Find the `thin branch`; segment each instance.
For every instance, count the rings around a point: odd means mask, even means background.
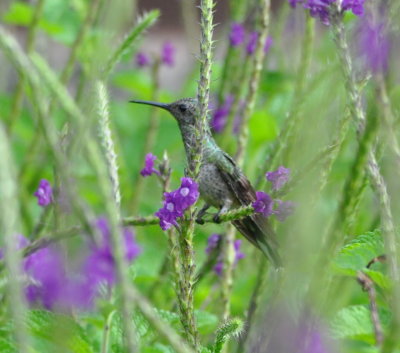
[[[383,343],[383,332],[381,323],[379,317],[377,304],[376,297],[376,291],[374,286],[374,282],[364,273],[362,271],[358,271],[357,276],[357,280],[362,287],[364,291],[367,291],[369,299],[370,308],[371,316],[371,320],[373,325],[375,336],[376,345],[379,346]]]

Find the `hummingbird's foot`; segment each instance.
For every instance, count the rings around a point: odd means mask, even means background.
[[[201,218],[197,217],[195,221],[196,221],[197,224],[203,225],[205,222],[203,218]]]
[[[218,224],[221,223],[220,214],[221,213],[218,213],[213,216],[213,221]]]
[[[196,219],[196,223],[200,224],[201,225],[205,223],[203,219],[203,217],[210,206],[206,203],[198,213]]]

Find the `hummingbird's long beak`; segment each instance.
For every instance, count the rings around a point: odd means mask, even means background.
[[[164,109],[168,111],[170,110],[170,105],[165,103],[161,103],[149,101],[139,100],[131,100],[128,102],[133,103],[135,103],[149,105],[157,107]]]

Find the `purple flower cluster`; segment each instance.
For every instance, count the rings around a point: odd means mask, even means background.
[[[233,23],[231,26],[231,30],[229,36],[230,45],[233,47],[238,47],[244,43],[246,34],[245,35],[245,30],[243,25],[239,23]],[[249,38],[246,45],[246,52],[248,56],[254,54],[257,45],[258,33],[254,31],[249,34]],[[272,38],[268,37],[265,43],[264,52],[267,53],[273,43]]]
[[[157,158],[156,156],[151,153],[148,153],[145,158],[145,164],[144,168],[140,171],[140,174],[144,177],[150,176],[154,173],[158,175],[160,175],[160,172],[156,169],[154,167],[154,163]]]
[[[217,248],[218,244],[221,240],[221,235],[219,234],[212,234],[208,239],[208,243],[205,251],[208,255]],[[236,265],[238,261],[244,258],[245,254],[241,252],[240,247],[241,249],[241,241],[242,240],[238,239],[234,241],[234,248],[235,254],[234,265]],[[214,272],[219,276],[221,276],[223,271],[223,261],[222,254],[220,254],[217,262],[215,266],[214,267]]]
[[[374,73],[386,73],[388,69],[390,46],[389,36],[387,32],[387,26],[384,20],[384,14],[380,18],[379,22],[373,19],[372,16],[366,16],[364,20],[360,23],[359,36],[359,49],[361,54],[365,61],[367,67]]]
[[[23,270],[29,280],[25,288],[25,295],[28,302],[32,305],[38,305],[50,309],[66,310],[70,308],[89,309],[94,305],[94,300],[99,293],[99,286],[103,284],[111,286],[116,282],[115,262],[112,251],[109,228],[107,222],[104,218],[100,218],[96,224],[102,235],[102,242],[98,245],[90,244],[82,261],[78,268],[71,269],[68,265],[64,254],[57,246],[50,246],[40,249],[24,259],[23,264]],[[128,229],[123,229],[122,233],[125,243],[125,256],[127,261],[132,262],[139,254],[141,250],[135,241],[134,234]],[[24,236],[18,236],[16,247],[21,249],[29,245],[29,241]]]
[[[135,60],[138,67],[144,67],[150,65],[150,58],[146,53],[140,52],[136,54],[136,60]]]
[[[174,46],[171,42],[167,41],[168,42],[165,42],[162,48],[162,52],[161,59],[164,64],[171,67],[174,66],[175,60],[175,52],[176,50]]]
[[[237,47],[241,45],[244,41],[245,39],[245,31],[243,25],[242,25],[239,23],[233,23],[231,26],[231,30],[229,36],[230,43],[232,47]]]
[[[165,66],[173,67],[175,63],[175,58],[176,48],[171,42],[167,41],[163,44],[161,51],[160,59],[162,64],[167,65]],[[143,52],[137,52],[135,60],[138,67],[143,67],[151,65],[151,60],[148,54],[147,54]]]
[[[258,38],[258,33],[256,32],[252,32],[250,35],[250,37],[246,47],[246,51],[247,55],[253,55],[256,49],[257,42]],[[264,45],[264,53],[267,54],[273,43],[273,41],[271,37],[267,37],[266,41]]]
[[[53,200],[53,191],[49,181],[45,179],[41,179],[39,183],[39,184],[38,188],[34,194],[35,198],[36,196],[38,200],[38,205],[44,207],[48,206]]]
[[[288,0],[290,5],[294,8],[298,4],[302,4],[304,8],[309,10],[312,17],[318,17],[324,25],[330,25],[330,18],[333,5],[337,3],[337,0]],[[363,15],[364,11],[363,7],[365,0],[342,0],[341,5],[341,12],[347,11],[351,10],[355,15],[359,16]]]
[[[285,221],[286,218],[293,213],[295,207],[294,203],[290,201],[274,200],[272,198],[269,194],[261,191],[256,191],[256,201],[252,203],[255,212],[260,213],[265,217],[268,217],[272,215],[275,215],[277,219],[281,222]],[[285,185],[289,178],[290,170],[282,166],[281,166],[275,171],[266,173],[266,179],[272,183],[272,190],[276,191],[280,189]],[[274,204],[277,203],[277,207],[274,210]]]
[[[164,193],[164,203],[162,208],[158,210],[155,214],[160,220],[160,226],[163,230],[167,230],[173,225],[177,225],[176,219],[184,215],[184,211],[196,202],[199,196],[198,186],[197,183],[190,178],[185,177],[181,179],[181,185],[178,189],[168,193],[169,192]]]
[[[272,172],[267,172],[266,175],[267,180],[271,182],[272,184],[272,190],[276,191],[282,188],[289,178],[290,170],[282,166],[280,166],[276,171]]]
[[[232,95],[228,95],[225,99],[223,105],[216,109],[214,112],[211,123],[211,126],[214,131],[218,133],[221,133],[226,125],[227,119],[230,113],[232,105],[234,101],[234,97]]]

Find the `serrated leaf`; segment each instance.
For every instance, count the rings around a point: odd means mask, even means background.
[[[331,329],[332,335],[336,338],[347,338],[360,340],[369,344],[374,344],[375,342],[374,332],[369,307],[365,305],[353,305],[342,309],[336,314],[331,323]],[[386,326],[390,319],[390,314],[385,311],[380,311],[379,314],[382,326]]]
[[[164,345],[160,343],[157,343],[149,347],[143,347],[141,351],[144,353],[173,353],[175,352],[170,346]]]
[[[29,330],[36,339],[37,343],[40,347],[55,347],[62,345],[71,352],[78,353],[92,353],[93,351],[90,346],[82,328],[70,317],[66,315],[58,314],[44,310],[30,310],[28,313],[26,322]]]
[[[218,325],[218,317],[215,315],[205,311],[196,310],[195,313],[197,324],[198,329],[201,334],[207,334],[215,332],[216,329]]]
[[[346,274],[353,275],[360,270],[364,270],[369,261],[378,256],[384,254],[384,247],[382,238],[379,231],[369,232],[356,238],[342,248],[339,252],[334,262],[334,268],[339,272]]]

